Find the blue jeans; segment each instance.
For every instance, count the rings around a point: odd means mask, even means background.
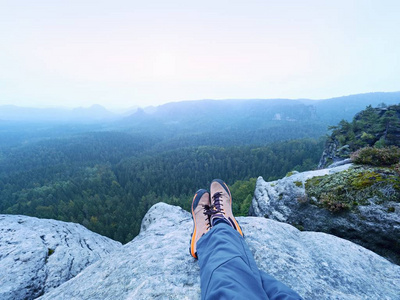
[[[240,234],[227,224],[222,222],[216,225],[197,242],[197,248],[198,260],[200,268],[201,292],[202,299],[225,299],[229,300],[234,299],[259,299],[282,300],[302,299],[298,294],[282,283],[278,281],[264,272],[259,270],[249,249],[246,243]]]

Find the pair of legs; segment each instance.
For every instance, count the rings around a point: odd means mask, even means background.
[[[202,299],[272,299],[276,300],[291,299],[302,299],[298,294],[282,283],[258,269],[251,252],[243,238],[242,230],[233,215],[231,210],[232,198],[228,187],[222,180],[216,179],[211,183],[210,192],[203,190],[199,190],[194,197],[192,205],[192,212],[194,224],[190,251],[192,256],[198,259],[200,268],[201,290]]]

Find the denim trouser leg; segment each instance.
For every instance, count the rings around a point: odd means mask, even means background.
[[[299,295],[282,283],[258,269],[253,257],[244,240],[238,232],[228,225],[224,223],[220,223],[214,227],[197,242],[197,250],[201,281],[201,293],[202,299],[269,299],[273,300],[294,299],[302,299]]]

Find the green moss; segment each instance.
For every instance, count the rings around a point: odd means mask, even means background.
[[[292,226],[293,226],[299,230],[300,231],[304,231],[304,226],[299,224],[292,224]]]
[[[288,172],[285,177],[289,177],[297,173],[295,172],[297,171],[290,171],[292,172]]]
[[[45,260],[47,264],[48,258],[56,251],[54,249],[48,248],[47,256]]]
[[[333,193],[323,193],[320,198],[320,202],[322,206],[330,211],[334,212],[338,212],[350,209],[350,205],[346,202],[344,198]]]
[[[375,147],[365,147],[358,150],[351,155],[352,161],[357,164],[363,164],[377,166],[388,166],[393,165],[398,163],[400,158],[400,148],[395,146],[385,147],[381,148]]]
[[[313,177],[307,180],[305,184],[306,188],[307,189],[311,188],[315,186],[317,186],[323,181],[325,176],[328,176],[326,175],[324,176],[319,176]]]
[[[294,184],[298,187],[302,187],[303,185],[304,184],[300,181],[294,181]]]
[[[391,213],[395,212],[395,208],[393,207],[389,207],[388,210],[389,213]]]
[[[369,205],[368,199],[375,198],[377,204],[387,201],[395,201],[400,202],[400,175],[392,168],[384,168],[359,166],[354,167],[342,172],[318,177],[314,177],[306,181],[305,185],[306,193],[310,203],[334,212],[349,210],[353,210],[360,205]]]
[[[351,181],[351,185],[356,189],[362,189],[374,185],[375,183],[383,181],[383,179],[381,174],[373,171],[368,171],[364,172],[361,172],[355,175],[355,178]]]

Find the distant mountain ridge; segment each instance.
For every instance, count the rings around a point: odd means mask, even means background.
[[[60,108],[26,108],[9,105],[0,107],[0,146],[9,143],[15,144],[45,138],[49,134],[59,136],[68,132],[72,134],[80,132],[121,131],[159,141],[159,149],[173,148],[191,146],[217,146],[265,145],[274,142],[308,138],[317,139],[329,133],[328,127],[339,123],[342,119],[350,121],[355,114],[371,105],[375,107],[381,103],[388,105],[400,104],[400,91],[392,93],[370,93],[320,100],[299,99],[295,100],[285,99],[258,99],[204,100],[173,102],[158,106],[151,106],[143,108],[133,108],[125,112],[113,113],[99,105],[94,105],[88,108],[64,109]]]
[[[382,103],[390,105],[400,104],[400,92],[376,92],[374,93],[370,93],[358,94],[321,100],[319,100],[314,104],[316,108],[319,118],[324,120],[332,125],[337,123],[343,119],[351,121],[355,114],[369,106],[375,107]]]
[[[101,105],[93,105],[89,107],[80,107],[71,109],[61,108],[45,108],[23,107],[12,105],[4,105],[0,107],[0,120],[7,121],[41,122],[68,122],[75,123],[73,122],[82,123],[114,120],[119,116],[109,111]]]
[[[173,102],[164,104],[149,110],[145,108],[136,112],[124,119],[124,123],[133,123],[137,120],[141,122],[145,119],[149,120],[162,122],[167,120],[171,120],[181,121],[190,119],[192,122],[201,117],[207,117],[214,120],[223,117],[238,121],[249,117],[256,118],[261,118],[265,121],[320,121],[327,124],[337,124],[341,119],[349,120],[358,112],[369,105],[376,106],[382,103],[389,105],[400,103],[400,92],[394,92],[388,93],[381,92],[377,93],[360,94],[320,100],[300,99],[238,99],[216,100],[204,100]]]
[[[400,92],[395,93],[373,93],[348,96],[323,100],[300,99],[296,100],[285,99],[213,100],[206,100],[175,102],[169,103],[155,107],[140,109],[133,114],[117,122],[120,126],[136,132],[146,132],[152,135],[163,134],[167,139],[180,138],[186,136],[194,137],[203,143],[208,141],[214,145],[219,143],[232,145],[247,144],[263,144],[276,141],[306,138],[318,138],[328,133],[328,126],[336,124],[343,119],[350,120],[357,113],[369,105],[375,106],[381,103],[389,105],[400,103]]]
[[[167,103],[156,107],[151,106],[140,109],[132,109],[125,113],[114,113],[99,105],[95,105],[86,108],[82,107],[72,109],[58,108],[44,108],[22,107],[11,105],[0,106],[0,120],[11,121],[22,121],[81,122],[96,122],[121,120],[122,124],[133,124],[146,121],[166,123],[165,121],[180,123],[190,120],[196,122],[196,118],[207,117],[214,120],[226,116],[239,121],[247,118],[261,118],[270,121],[286,121],[293,122],[300,120],[308,120],[320,121],[327,124],[337,124],[341,119],[350,120],[359,111],[369,105],[376,106],[381,103],[389,105],[400,103],[400,92],[376,92],[372,93],[358,94],[319,100],[303,99],[237,99],[215,100],[210,99],[174,102]]]

